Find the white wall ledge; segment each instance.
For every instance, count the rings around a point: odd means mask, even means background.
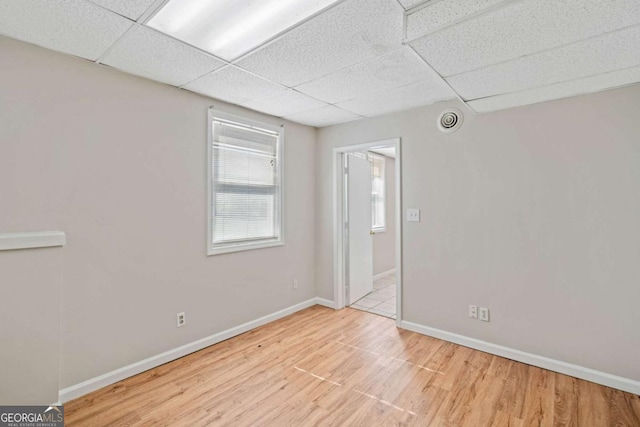
[[[59,231],[43,231],[39,232],[7,233],[0,233],[0,251],[5,250],[27,249],[64,246],[66,242],[66,233]]]

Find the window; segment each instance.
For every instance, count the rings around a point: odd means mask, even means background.
[[[372,231],[385,231],[385,157],[371,153],[368,153],[368,157],[372,165],[372,219]]]
[[[283,244],[282,225],[282,162],[283,128],[258,122],[253,122],[216,111],[210,109],[209,165],[210,169],[208,255],[261,248]]]

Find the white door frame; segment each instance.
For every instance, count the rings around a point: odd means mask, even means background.
[[[396,324],[399,325],[402,319],[402,223],[401,144],[401,138],[393,138],[391,139],[381,140],[360,144],[337,147],[333,149],[333,245],[334,295],[335,309],[341,309],[345,307],[345,270],[343,200],[344,202],[344,154],[350,152],[364,151],[385,146],[394,146],[396,151],[395,166],[395,193],[396,249],[396,305]]]

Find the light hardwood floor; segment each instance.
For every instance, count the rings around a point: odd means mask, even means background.
[[[396,328],[394,320],[349,308],[338,311],[316,306],[100,390],[65,405],[66,426],[198,426],[205,425],[254,426],[487,426],[640,426],[640,397],[563,375]]]

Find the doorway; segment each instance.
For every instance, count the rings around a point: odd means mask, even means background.
[[[338,148],[334,149],[334,272],[334,291],[337,308],[349,307],[398,320],[401,319],[401,190],[400,138]]]

